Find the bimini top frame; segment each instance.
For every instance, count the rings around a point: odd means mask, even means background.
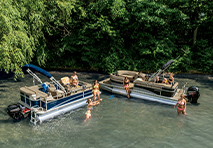
[[[148,84],[151,80],[165,71],[174,61],[174,60],[169,60],[168,62],[161,67],[161,69],[160,69],[155,73],[152,75],[151,75],[146,84]],[[181,56],[178,56],[175,60],[176,60]]]
[[[61,90],[65,92],[66,92],[65,88],[57,81],[55,79],[50,73],[41,68],[31,64],[27,64],[23,66],[23,69],[27,69],[26,70],[32,77],[33,75],[33,81],[34,83],[34,79],[35,79],[42,84],[42,82],[38,76],[34,73],[31,71],[31,69],[36,71],[48,77],[54,84],[58,85]]]

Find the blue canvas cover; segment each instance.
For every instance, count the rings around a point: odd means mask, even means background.
[[[39,67],[32,64],[27,64],[22,67],[24,68],[28,68],[36,71],[48,77],[49,78],[53,77],[52,76],[50,73]]]

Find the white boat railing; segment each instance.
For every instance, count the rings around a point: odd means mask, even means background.
[[[159,95],[156,94],[143,91],[143,92],[136,89],[135,89],[132,91],[139,93],[141,93],[147,95],[151,95],[156,97],[160,97],[165,99],[174,100],[176,101],[176,99],[174,99],[171,97],[170,97]],[[107,86],[110,87],[114,88],[123,89],[123,87],[117,85],[113,85],[113,86],[110,84],[102,83],[102,84]],[[175,91],[177,89],[176,87]],[[172,92],[170,91],[169,91],[167,92]]]

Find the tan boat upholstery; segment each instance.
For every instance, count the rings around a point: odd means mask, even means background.
[[[30,96],[31,95],[36,94],[36,92],[28,89],[27,90],[26,85],[25,87],[21,87],[20,90],[20,92],[22,92]]]
[[[137,81],[135,84],[135,86],[140,86],[151,87],[160,88],[158,89],[162,88],[160,87],[165,88],[169,90],[173,90],[178,86],[178,82],[174,82],[176,83],[172,86],[170,83],[170,85],[163,83],[158,83],[150,82],[147,84],[146,85],[146,81]]]
[[[36,94],[36,98],[42,97],[46,98],[48,95],[45,93],[39,90],[39,88],[36,84],[35,86],[28,87],[24,86],[26,87],[22,87],[21,86],[20,91],[28,95],[31,95]]]
[[[113,75],[111,72],[110,76],[110,80],[120,83],[123,83],[124,79],[124,77]]]
[[[116,82],[123,83],[125,77],[126,77],[131,81],[129,82],[133,82],[136,78],[141,78],[142,80],[146,80],[146,74],[141,73],[139,74],[138,72],[134,71],[122,70],[118,70],[116,73],[116,75],[113,75],[113,73],[110,74],[110,78],[111,80]]]
[[[61,82],[62,86],[66,86],[70,84],[70,80],[69,77],[64,77],[60,79],[60,84]]]
[[[122,70],[118,70],[116,74],[118,77],[123,77],[123,78],[127,77],[130,81],[133,81],[135,76],[139,73],[135,71]]]

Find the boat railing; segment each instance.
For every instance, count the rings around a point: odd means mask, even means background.
[[[165,87],[163,86],[155,85],[155,83],[151,84],[142,82],[134,82],[134,84],[135,85],[135,83],[140,83],[146,85],[143,87],[148,87],[149,89],[149,85],[151,87],[156,87],[157,90],[158,88],[160,91],[161,94],[161,91],[169,92],[173,93],[174,92],[178,89],[178,85],[174,90],[170,91],[172,90],[162,89]],[[152,88],[154,89],[155,89],[155,88]],[[134,86],[134,87],[135,87],[135,86]]]
[[[185,94],[187,82],[186,82],[182,88],[181,90],[184,91],[181,93]]]
[[[84,99],[84,94],[86,89],[92,89],[92,85],[90,85],[90,86],[85,88],[81,87],[82,88],[77,88],[69,92],[70,93],[72,94],[73,92],[75,94],[76,93],[81,90],[82,90],[83,96]],[[61,98],[65,98],[63,97],[68,96],[67,94],[69,93],[65,92],[60,94],[57,93],[57,95],[53,97],[53,101],[55,101],[54,99],[55,97],[58,101],[59,97],[61,99],[60,95],[61,96],[64,96]],[[76,97],[74,97],[60,103],[52,108],[50,109],[56,108],[60,106],[65,103],[69,102],[69,101],[74,99],[78,97],[77,95]],[[47,107],[48,99],[43,97],[40,97],[39,101],[40,99],[40,107],[41,105],[41,101],[44,100],[45,104],[45,108],[47,111]],[[81,81],[80,83],[84,84],[88,84],[88,83]],[[51,102],[50,100],[49,102]]]
[[[66,103],[77,98],[78,97],[80,96],[77,96],[73,97],[69,99],[58,104],[49,110],[52,110],[64,104],[65,103]],[[84,89],[81,90],[83,90],[82,94],[83,92],[83,99],[84,97]],[[45,100],[46,102],[46,107],[47,105],[47,100]],[[93,88],[91,87],[93,86],[89,87],[87,88]],[[47,106],[46,109],[47,111]]]
[[[160,96],[156,94],[143,91],[143,94],[150,95],[158,97]],[[170,97],[159,95],[163,98],[164,98],[172,100],[176,100],[174,99],[171,97]],[[113,89],[114,88],[122,89],[124,88],[118,85],[113,85]],[[103,84],[109,87],[112,87],[112,85],[111,84],[107,84],[105,83]],[[135,92],[141,93],[142,92],[136,89],[134,89],[134,93]]]
[[[76,88],[68,92],[58,93],[58,92],[57,90],[56,92],[57,94],[54,96],[52,96],[52,99],[48,101],[48,100],[50,96],[47,97],[41,96],[35,100],[32,100],[29,95],[28,95],[25,93],[20,93],[21,99],[23,96],[22,102],[26,103],[24,104],[30,104],[28,105],[32,108],[41,108],[42,110],[45,109],[47,110],[47,103],[50,102],[66,97],[70,95],[76,94],[80,91],[82,91],[83,95],[83,99],[85,94],[85,90],[89,90],[92,89],[92,85],[91,84],[88,86],[84,87]],[[39,101],[39,105],[32,106],[32,102],[30,101]],[[83,81],[79,81],[79,83],[81,86],[85,84],[89,84]],[[42,106],[42,102],[45,102],[45,107],[43,108]],[[42,87],[42,84],[39,84],[36,86],[41,87]],[[53,84],[52,82],[48,82],[48,83]],[[29,101],[29,102],[27,101],[28,99]],[[63,103],[65,103],[64,101]]]

